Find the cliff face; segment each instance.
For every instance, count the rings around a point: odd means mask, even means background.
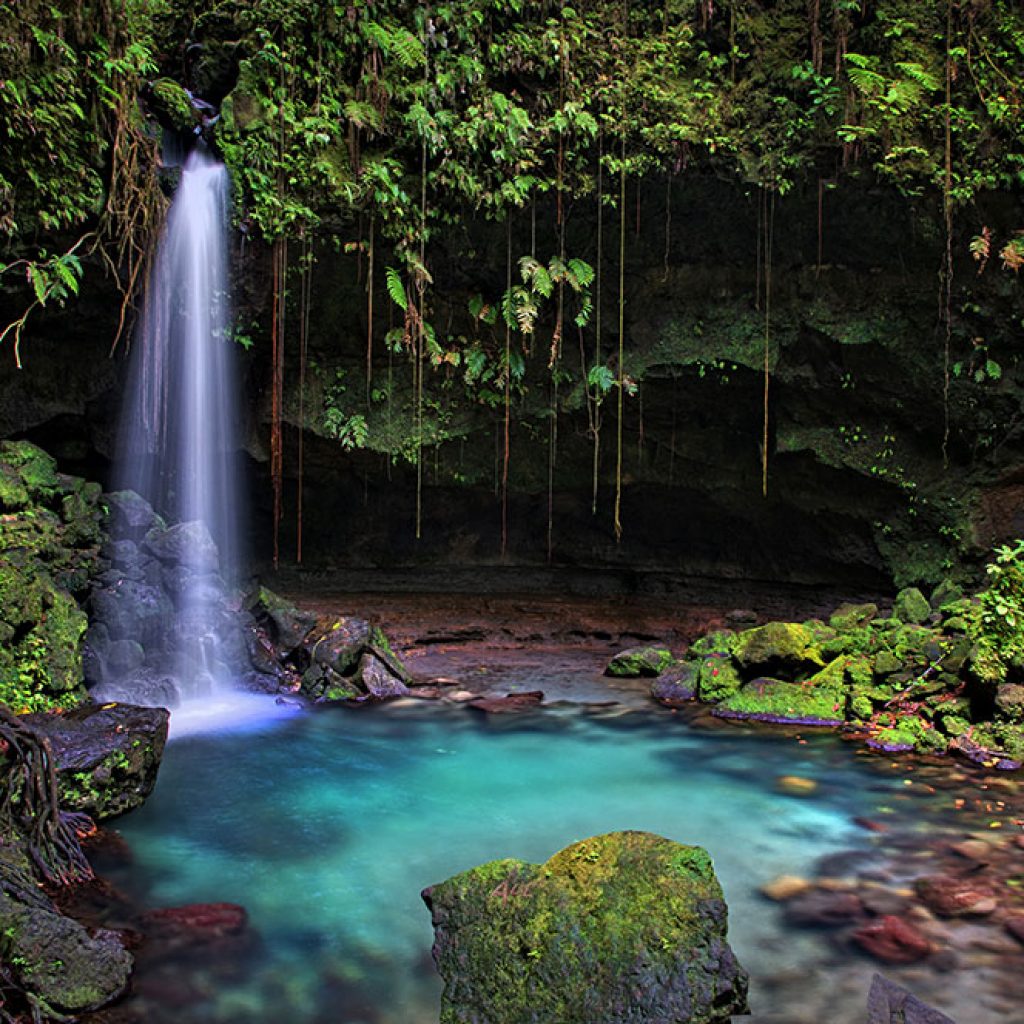
[[[615,543],[616,388],[600,401],[597,512],[593,513],[593,406],[588,407],[580,364],[599,364],[617,376],[618,226],[604,213],[600,336],[595,316],[583,333],[567,323],[555,389],[547,360],[554,322],[551,306],[541,312],[533,338],[513,333],[510,346],[525,368],[511,395],[508,562],[542,564],[548,556],[549,471],[553,563],[871,587],[930,582],[951,569],[974,570],[992,544],[1024,533],[1024,451],[1015,334],[1019,281],[993,265],[979,278],[966,252],[972,224],[957,237],[948,362],[938,270],[943,258],[942,230],[928,209],[885,192],[844,187],[822,193],[820,227],[817,189],[788,195],[775,206],[770,266],[766,267],[758,193],[683,172],[671,181],[649,181],[628,201],[624,371],[637,387],[623,399],[621,542]],[[493,370],[504,343],[504,327],[468,316],[474,295],[495,303],[506,282],[504,230],[467,221],[432,242],[430,320],[438,327],[437,350],[423,385],[423,537],[415,540],[415,412],[412,366],[401,340],[383,341],[402,315],[388,299],[379,262],[375,274],[373,374],[366,396],[367,258],[323,245],[312,272],[307,364],[300,398],[299,317],[288,321],[284,375],[285,559],[294,548],[299,426],[303,425],[303,544],[305,565],[492,564],[500,558],[504,386]],[[39,319],[26,349],[26,370],[0,363],[0,435],[31,438],[50,449],[73,471],[102,475],[119,398],[120,358],[107,359],[114,309],[101,289],[73,311]],[[264,254],[250,248],[238,270],[239,319],[255,326],[246,372],[257,552],[268,552],[270,492],[266,472],[269,407]],[[551,210],[541,207],[513,223],[513,252],[556,252]],[[570,208],[565,250],[596,263],[596,207],[591,198]],[[767,497],[762,494],[765,330],[769,368]],[[1016,213],[1004,200],[978,216],[1005,221]]]

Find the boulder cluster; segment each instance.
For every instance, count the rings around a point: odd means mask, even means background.
[[[695,641],[682,659],[676,659],[667,648],[657,645],[623,651],[607,666],[609,675],[654,677],[650,693],[660,703],[675,707],[694,699],[712,705],[715,717],[809,726],[843,726],[860,732],[870,746],[887,751],[956,752],[988,766],[1012,769],[1024,762],[1024,685],[991,679],[984,662],[986,641],[978,633],[982,619],[978,598],[966,598],[954,585],[944,584],[928,598],[914,587],[900,592],[888,614],[873,603],[841,605],[826,621],[772,622],[741,630],[715,629]]]

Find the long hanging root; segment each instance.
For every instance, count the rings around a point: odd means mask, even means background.
[[[60,807],[55,766],[49,740],[36,734],[6,707],[0,704],[0,765],[7,771],[0,807],[0,824],[18,832],[25,837],[30,857],[44,881],[57,885],[69,885],[92,879],[93,872],[81,848],[80,840],[95,828],[86,814],[61,811]],[[0,883],[6,889],[16,890],[22,888],[17,878],[5,878]],[[13,890],[11,895],[23,895]]]

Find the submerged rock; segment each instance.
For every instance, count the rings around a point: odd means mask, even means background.
[[[707,852],[643,832],[616,832],[574,843],[540,866],[517,860],[493,861],[423,891],[435,928],[434,960],[445,982],[440,1024],[557,1022],[561,1024],[623,1024],[650,1021],[726,1024],[733,1014],[746,1013],[747,976],[726,941],[726,906]]]
[[[85,705],[60,716],[30,715],[25,718],[36,731],[49,739],[56,765],[62,806],[66,809],[85,812],[99,821],[122,814],[142,804],[154,787],[167,735],[169,715],[163,707],[140,707],[123,704],[105,705]]]
[[[544,693],[540,690],[506,694],[505,696],[491,696],[476,698],[468,702],[467,706],[484,712],[497,714],[518,712],[538,707],[544,701]]]
[[[896,915],[885,915],[864,925],[853,932],[852,937],[860,946],[877,959],[890,964],[903,964],[915,962],[929,956],[932,950],[931,943],[916,927]]]
[[[922,1002],[906,989],[877,974],[873,977],[867,1005],[868,1015],[867,1024],[892,1024],[897,1021],[907,1024],[956,1024],[952,1019]]]

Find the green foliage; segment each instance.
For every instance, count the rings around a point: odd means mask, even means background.
[[[995,684],[1003,682],[1024,670],[1024,541],[1018,540],[1014,544],[1000,546],[994,550],[994,561],[987,566],[989,585],[980,595],[980,603],[972,608],[968,622],[970,635],[976,646],[974,662],[975,670],[984,681]]]

